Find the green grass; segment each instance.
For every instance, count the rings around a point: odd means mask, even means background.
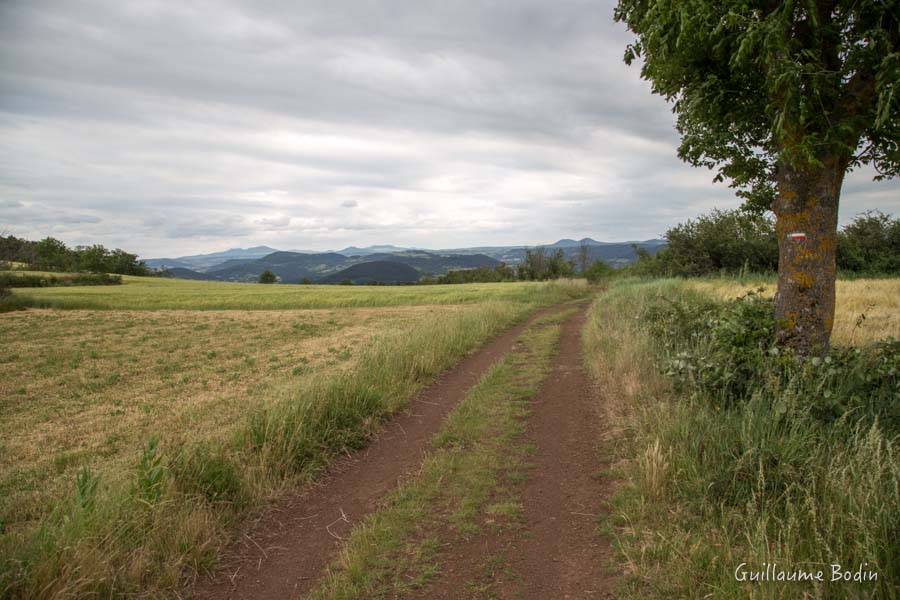
[[[294,374],[294,364],[282,380],[248,391],[246,408],[220,438],[196,441],[183,431],[164,427],[142,431],[159,434],[158,447],[117,435],[97,442],[131,458],[115,473],[101,467],[83,471],[84,457],[74,454],[53,460],[50,468],[71,474],[71,491],[46,511],[39,525],[9,529],[0,539],[0,598],[65,598],[171,594],[179,586],[185,573],[200,572],[212,563],[229,535],[231,525],[250,507],[266,501],[288,486],[312,477],[334,456],[364,444],[381,420],[405,406],[411,396],[444,369],[541,305],[577,298],[588,290],[583,286],[558,284],[500,288],[501,297],[509,293],[515,300],[497,301],[490,292],[479,301],[472,295],[470,306],[406,327],[386,332],[351,348],[333,346],[336,352],[325,352],[336,368]],[[90,348],[91,341],[75,357],[50,347],[44,361],[48,376],[59,376],[97,360],[109,360],[102,344]],[[272,356],[230,356],[241,348],[239,340],[233,345],[201,350],[189,360],[231,361],[234,369],[261,369],[271,361]],[[214,324],[193,318],[184,337],[214,335]],[[216,300],[172,293],[167,298],[176,305],[202,304],[211,309]],[[121,379],[101,384],[109,390],[127,380],[127,362],[107,372]],[[176,373],[165,360],[157,366],[176,383],[188,373]],[[275,286],[250,286],[241,301],[252,301],[251,289],[264,295]],[[434,299],[423,287],[397,291]],[[344,293],[346,288],[312,288],[321,294]],[[18,319],[40,313],[8,314],[2,319]],[[191,313],[160,313],[164,321]],[[52,313],[48,316],[71,315],[77,319],[88,312]],[[1,367],[19,368],[21,356]],[[47,414],[51,422],[65,425],[59,415]],[[358,291],[377,296],[384,288]],[[146,423],[163,423],[150,412]],[[297,335],[306,335],[300,322]],[[156,313],[146,313],[148,319],[157,319]],[[456,291],[464,297],[475,292]],[[89,314],[102,320],[102,313]]]
[[[181,309],[192,310],[217,310],[238,309],[249,310],[397,306],[432,304],[478,303],[490,300],[514,302],[534,302],[553,303],[586,293],[586,283],[582,280],[563,282],[533,282],[414,286],[339,286],[273,285],[195,281],[162,278],[123,276],[123,284],[118,286],[17,289],[13,294],[53,308],[67,309],[140,310]]]
[[[703,348],[709,334],[703,327],[695,328],[693,337],[653,337],[644,319],[648,308],[706,302],[711,300],[688,281],[664,280],[647,282],[623,281],[595,302],[583,339],[588,367],[598,382],[612,429],[607,447],[621,484],[613,499],[613,521],[619,558],[628,576],[620,596],[624,598],[897,598],[899,589],[900,440],[877,424],[867,426],[857,413],[830,423],[811,418],[807,406],[814,400],[773,380],[747,398],[729,405],[682,380],[677,387],[661,370],[663,358],[676,358],[685,348]],[[736,580],[735,571],[744,562],[747,570],[763,570],[768,562],[788,570],[824,571],[824,583],[752,583]],[[855,571],[861,563],[880,574],[878,582],[838,583],[829,581],[833,562]]]
[[[451,414],[433,441],[434,450],[425,460],[418,475],[389,495],[383,508],[354,528],[338,562],[331,569],[326,579],[310,597],[322,600],[394,597],[427,585],[440,571],[440,548],[457,537],[473,535],[485,528],[516,521],[521,516],[521,504],[504,489],[502,473],[522,467],[524,449],[516,444],[529,411],[528,402],[550,370],[559,337],[559,327],[555,324],[571,315],[571,310],[534,324],[520,338],[522,344],[488,372]]]

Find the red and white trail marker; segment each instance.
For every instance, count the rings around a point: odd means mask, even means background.
[[[802,232],[793,232],[788,235],[788,238],[792,241],[796,242],[805,241],[807,238],[806,234]]]

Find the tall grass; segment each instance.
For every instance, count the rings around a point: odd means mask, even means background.
[[[114,485],[104,480],[102,473],[87,473],[80,477],[71,497],[60,503],[37,529],[7,532],[0,541],[0,598],[58,598],[113,597],[139,593],[151,596],[171,592],[211,565],[228,535],[228,528],[248,506],[257,505],[298,481],[314,476],[333,456],[363,444],[383,419],[404,406],[416,391],[459,358],[539,306],[579,297],[587,291],[584,286],[559,284],[533,289],[530,302],[484,302],[477,310],[461,312],[403,333],[385,336],[368,346],[350,371],[314,376],[300,384],[284,386],[250,412],[230,443],[169,446],[165,438],[148,443],[128,485]]]
[[[897,406],[899,373],[891,366],[881,373],[869,368],[870,379],[880,376],[883,386],[866,391],[852,375],[828,378],[829,365],[820,364],[812,377],[802,369],[779,372],[768,363],[755,366],[755,384],[721,393],[723,381],[734,382],[734,370],[720,371],[722,358],[711,352],[721,321],[704,324],[696,320],[688,327],[667,327],[679,310],[715,316],[723,309],[682,281],[622,282],[596,301],[584,337],[587,364],[605,392],[605,404],[620,426],[610,434],[609,451],[619,457],[618,472],[624,482],[614,498],[619,554],[630,576],[623,592],[627,598],[896,598],[900,579],[900,466],[898,430],[879,417],[878,410]],[[744,562],[744,571],[764,571],[768,563],[783,571],[823,571],[823,582],[741,582],[735,571]],[[878,572],[877,582],[831,582],[832,564],[840,564],[844,571]],[[669,321],[653,324],[649,316],[665,312]],[[819,409],[833,403],[844,407],[832,414]],[[867,403],[873,395],[895,404]],[[719,376],[713,383],[700,372]],[[816,397],[814,382],[823,382]]]

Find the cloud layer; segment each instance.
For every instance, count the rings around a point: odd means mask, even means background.
[[[321,249],[377,243],[439,247],[551,242],[560,237],[588,236],[609,241],[657,237],[673,224],[712,208],[738,205],[728,187],[711,184],[712,174],[680,163],[674,154],[677,140],[669,107],[620,58],[630,35],[611,19],[613,3],[585,0],[409,1],[384,0],[152,1],[87,0],[83,2],[8,0],[0,4],[0,230],[34,238],[53,235],[73,244],[99,242],[151,255],[178,255],[261,243],[281,248]],[[868,207],[900,213],[899,183],[872,184],[869,170],[849,176],[842,204],[842,222]]]

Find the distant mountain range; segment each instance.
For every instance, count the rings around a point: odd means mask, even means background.
[[[188,279],[230,281],[256,281],[263,271],[269,270],[276,274],[283,283],[296,283],[308,278],[311,282],[336,283],[346,280],[356,283],[407,283],[417,281],[420,277],[440,275],[450,270],[495,266],[501,263],[516,265],[523,261],[528,246],[502,246],[429,250],[403,248],[390,245],[378,245],[361,248],[352,246],[335,252],[281,251],[263,245],[246,249],[236,248],[210,254],[165,258],[144,259],[147,266],[154,269],[166,269],[171,276]],[[631,242],[619,243],[607,243],[585,238],[581,240],[563,239],[543,247],[549,251],[562,250],[568,258],[576,258],[582,243],[589,247],[590,261],[601,260],[614,266],[621,266],[634,261],[637,257]],[[654,254],[666,244],[664,240],[648,240],[632,243]]]

